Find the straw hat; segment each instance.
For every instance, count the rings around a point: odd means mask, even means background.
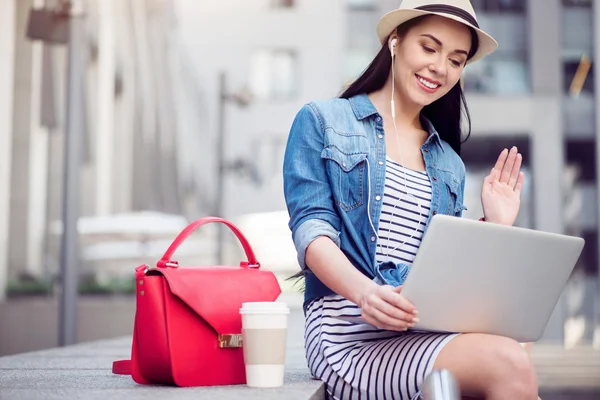
[[[385,44],[390,34],[400,25],[405,22],[414,18],[426,15],[436,15],[454,20],[474,29],[478,36],[479,40],[479,46],[477,51],[468,62],[470,63],[482,58],[490,54],[497,49],[498,43],[488,34],[481,29],[480,30],[474,10],[469,0],[437,0],[433,3],[427,0],[402,0],[399,8],[384,15],[380,20],[377,27],[377,33],[381,43]]]

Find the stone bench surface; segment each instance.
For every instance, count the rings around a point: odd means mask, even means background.
[[[266,389],[250,388],[244,385],[213,387],[184,388],[138,385],[128,376],[112,374],[111,369],[113,360],[128,358],[130,351],[131,337],[125,337],[15,355],[0,357],[0,399],[32,400],[49,399],[131,400],[153,398],[186,400],[191,399],[239,399],[252,400],[257,399],[315,400],[324,398],[324,389],[322,383],[312,379],[304,363],[302,344],[298,340],[301,331],[302,316],[296,314],[291,320],[294,329],[290,332],[287,357],[285,383],[282,388]],[[534,345],[533,359],[539,370],[543,400],[595,400],[600,398],[600,352],[587,348],[565,351],[556,345]],[[579,371],[569,373],[575,366]],[[576,377],[587,382],[582,384]]]
[[[119,359],[126,359],[130,357],[131,336],[85,343],[71,346],[0,357],[0,400],[11,399],[25,399],[29,400],[44,399],[125,399],[129,400],[153,398],[185,400],[190,399],[287,399],[324,399],[324,388],[322,382],[312,379],[306,366],[303,349],[303,330],[304,320],[300,306],[301,300],[289,296],[283,300],[289,304],[291,309],[289,324],[285,382],[282,388],[264,389],[250,388],[244,385],[212,387],[180,388],[175,387],[138,385],[128,376],[111,374],[112,362]],[[540,343],[533,346],[532,357],[537,369],[541,391],[545,400],[580,399],[600,399],[600,349],[584,346],[568,350],[558,343]]]
[[[0,399],[25,399],[29,400],[44,399],[88,399],[92,400],[121,399],[129,400],[154,398],[183,400],[192,399],[242,399],[249,400],[258,399],[315,400],[324,398],[323,384],[319,381],[312,379],[306,366],[303,351],[303,317],[301,309],[294,307],[290,315],[284,387],[266,389],[250,388],[245,385],[184,388],[161,386],[138,385],[128,376],[111,374],[112,361],[130,358],[131,337],[123,337],[9,356],[0,357]]]

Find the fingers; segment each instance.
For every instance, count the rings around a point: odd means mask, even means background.
[[[508,181],[508,184],[510,188],[515,188],[516,186],[517,181],[520,175],[520,170],[522,163],[522,155],[519,153],[517,153],[514,165],[510,174],[510,177]]]
[[[509,149],[504,149],[499,155],[494,167],[495,170],[502,171],[502,169],[503,169],[509,153]]]
[[[398,330],[403,331],[413,326],[419,321],[416,315],[417,313],[414,306],[403,296],[399,293],[402,287],[393,288],[387,285],[381,287],[376,291],[367,296],[361,307],[364,319],[369,323],[380,328],[392,330]]]
[[[379,328],[384,329],[398,331],[405,331],[415,325],[414,323],[410,323],[400,319],[393,318],[388,315],[377,309],[373,308],[368,311],[363,310],[363,318],[367,322]]]
[[[524,173],[522,172],[520,172],[517,180],[515,188],[515,192],[519,195],[520,195],[522,188],[524,180]]]
[[[408,323],[412,322],[413,317],[406,312],[394,306],[381,298],[373,298],[369,304],[369,306],[382,312],[388,316],[395,319],[402,320]]]
[[[398,291],[392,290],[381,290],[380,294],[382,299],[386,302],[399,309],[403,311],[407,314],[416,315],[416,309],[404,296],[400,295]]]
[[[501,171],[500,182],[503,183],[508,183],[511,177],[511,174],[517,158],[518,151],[516,147],[517,146],[513,146],[508,155],[505,163]],[[515,179],[516,182],[516,176]]]
[[[497,180],[498,181],[506,184],[510,187],[516,190],[519,179],[522,179],[520,170],[522,165],[523,159],[516,146],[513,146],[510,150],[504,149],[500,154],[490,174],[484,179],[484,183],[489,184]]]
[[[410,314],[396,307],[380,298],[373,298],[368,304],[363,307],[363,311],[367,314],[375,318],[383,324],[401,328],[411,327],[415,322],[416,317],[412,314]]]
[[[489,185],[498,180],[499,176],[499,170],[494,167],[490,172],[484,179],[484,184]]]
[[[502,171],[504,167],[507,157],[509,152],[508,149],[504,149],[500,154],[498,158],[494,167],[497,171]]]

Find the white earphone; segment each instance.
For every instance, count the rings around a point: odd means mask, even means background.
[[[391,113],[394,130],[396,135],[395,139],[400,159],[400,165],[404,168],[404,162],[399,142],[399,138],[398,129],[396,123],[395,102],[394,104],[395,82],[394,55],[393,50],[397,43],[397,37],[391,40],[389,47],[392,59],[392,65],[391,69],[392,73],[392,94],[390,102]],[[409,192],[406,181],[406,171],[403,171],[404,190],[407,196],[416,203],[419,211],[419,215],[423,218],[422,210],[424,208],[421,201],[414,195]],[[408,241],[414,237],[420,225],[418,223],[413,232],[409,238],[390,250],[387,245],[387,253],[384,252],[383,247],[381,247],[381,253],[389,260],[390,254],[404,246]],[[392,216],[394,216],[397,206],[396,202],[393,204]],[[388,227],[388,236],[392,230]],[[381,246],[378,240],[377,246]],[[378,238],[380,236],[376,233]]]
[[[390,52],[392,60],[392,74],[394,74],[393,62],[394,60],[394,47],[395,47],[397,43],[397,39],[393,38],[390,43]],[[392,117],[395,118],[395,109],[393,92],[394,90],[394,85],[392,85],[392,90],[391,109]],[[393,82],[394,80],[394,75],[393,77]]]
[[[395,37],[394,40],[393,38],[390,44],[390,52],[393,59],[394,56],[393,48],[396,46],[397,40]]]

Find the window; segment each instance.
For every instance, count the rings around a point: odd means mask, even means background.
[[[272,2],[270,3],[272,8],[290,8],[294,6],[294,0],[269,0]]]
[[[579,58],[583,54],[593,55],[594,46],[594,30],[593,13],[584,8],[565,8],[562,13],[562,47],[564,56],[572,58]]]
[[[349,49],[375,52],[372,56],[382,47],[376,35],[373,34],[373,27],[377,25],[379,17],[376,13],[369,9],[358,9],[350,9],[347,14],[346,37],[346,43]]]
[[[292,98],[296,95],[298,79],[297,62],[297,58],[294,51],[281,49],[282,50],[263,50],[259,51],[252,57],[250,67],[250,76],[249,80],[252,93],[256,98],[264,100],[288,100]]]
[[[467,92],[484,93],[507,94],[522,94],[530,91],[530,85],[528,65],[524,55],[513,53],[497,54],[493,54],[486,58],[466,67],[464,71],[464,90]]]
[[[530,92],[531,86],[529,59],[529,30],[525,13],[525,0],[479,0],[472,2],[476,9],[482,12],[478,14],[479,23],[501,44],[498,50],[482,60],[466,66],[464,73],[465,91],[495,94],[522,94]]]
[[[380,49],[381,45],[376,35],[373,34],[373,27],[376,26],[380,16],[375,11],[378,6],[376,0],[347,0],[348,8],[346,30],[346,48],[342,74],[343,86],[346,87],[357,78],[366,69]]]
[[[526,8],[526,0],[472,0],[472,5],[476,11],[491,12],[524,12]]]
[[[591,4],[592,0],[563,0],[563,5],[566,7],[578,7],[591,8]]]
[[[595,139],[565,139],[565,156],[566,164],[577,166],[579,173],[579,182],[589,183],[593,184],[596,180],[596,164],[595,143]]]
[[[486,169],[489,174],[488,166],[492,166],[498,158],[500,151],[504,148],[510,148],[514,145],[518,147],[519,153],[523,154],[523,166],[530,167],[532,149],[532,145],[529,138],[526,134],[518,135],[509,135],[491,136],[483,137],[474,132],[470,138],[464,142],[461,148],[461,156],[468,168],[475,169]]]
[[[594,93],[594,70],[589,58],[584,56],[579,60],[572,60],[568,59],[563,61],[563,76],[564,92],[576,97],[581,93]]]

